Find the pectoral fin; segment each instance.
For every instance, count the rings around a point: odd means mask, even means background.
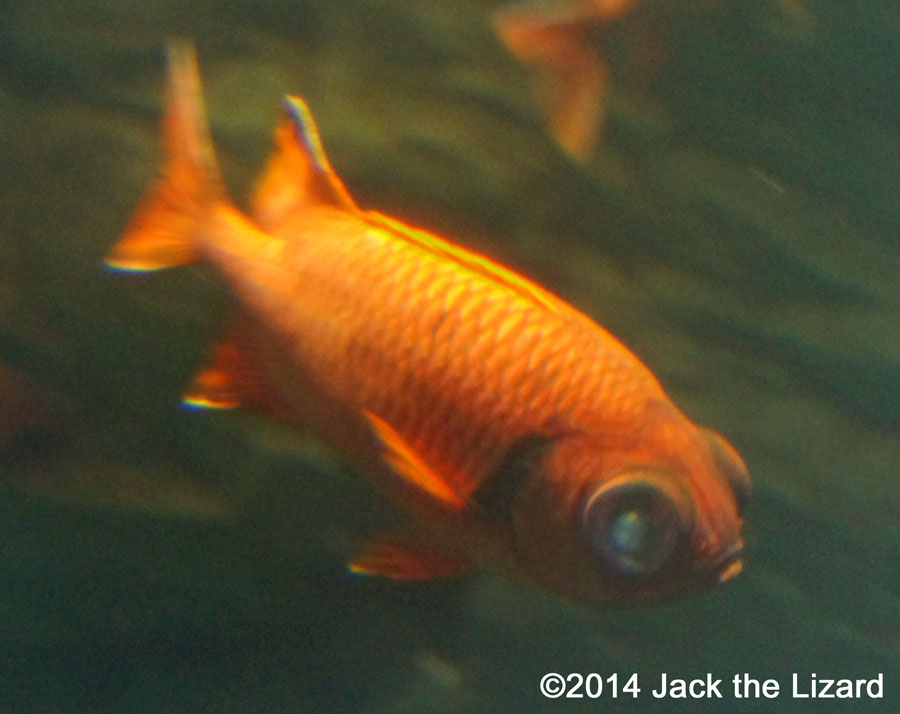
[[[390,534],[386,534],[374,538],[367,542],[358,556],[348,567],[354,573],[409,580],[451,577],[458,575],[469,569],[469,564],[464,561],[440,552],[411,538]]]
[[[384,446],[384,460],[395,472],[409,484],[426,493],[446,507],[456,510],[463,510],[467,505],[467,499],[454,487],[453,483],[432,469],[390,424],[367,410],[364,414],[370,423],[375,434]]]

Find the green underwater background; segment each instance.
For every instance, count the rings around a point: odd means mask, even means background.
[[[900,5],[893,0],[646,0],[598,41],[610,63],[613,84],[603,140],[587,163],[573,164],[550,139],[533,91],[533,73],[506,54],[489,27],[498,0],[211,0],[189,4],[170,0],[3,0],[0,4],[0,663],[0,714],[384,712],[490,712],[899,711],[900,687]],[[455,580],[412,584],[349,576],[344,565],[361,538],[397,516],[358,476],[316,441],[246,412],[190,412],[179,407],[179,395],[219,334],[229,303],[223,284],[209,268],[192,267],[132,277],[106,271],[101,262],[158,166],[165,44],[172,37],[191,38],[198,50],[214,138],[232,196],[243,202],[267,156],[283,93],[307,98],[332,162],[359,203],[438,232],[521,271],[581,308],[632,347],[689,417],[726,435],[748,462],[755,488],[744,528],[745,571],[731,583],[685,600],[643,610],[592,610],[480,573]],[[640,697],[546,700],[537,687],[545,672],[640,675]],[[800,678],[883,678],[883,699],[842,702],[790,698],[792,672]],[[723,679],[722,701],[655,699],[649,694],[661,675]],[[728,683],[739,672],[781,683],[779,698],[736,701]],[[666,51],[651,72],[639,60],[654,41]]]

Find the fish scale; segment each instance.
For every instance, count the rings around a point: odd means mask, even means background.
[[[424,444],[446,432],[467,433],[466,425],[479,416],[464,406],[478,400],[477,394],[468,394],[474,389],[492,403],[505,404],[504,367],[515,360],[528,358],[508,351],[502,340],[496,340],[501,321],[488,324],[466,321],[465,315],[478,310],[482,304],[498,302],[496,288],[461,270],[453,279],[465,289],[452,291],[453,301],[441,303],[440,309],[445,315],[445,323],[455,329],[437,331],[444,338],[436,345],[428,338],[435,333],[426,292],[416,287],[441,281],[447,269],[414,246],[397,248],[393,247],[370,248],[367,257],[370,270],[360,260],[355,270],[366,273],[373,285],[373,291],[359,294],[344,314],[352,316],[346,323],[331,323],[334,336],[328,341],[330,354],[319,355],[322,364],[314,369],[325,371],[335,355],[346,354],[347,370],[356,377],[348,388],[366,408],[390,417],[395,427],[403,433],[414,433]],[[416,427],[414,406],[421,403],[432,404],[432,426],[427,429]],[[356,280],[354,272],[335,276],[333,294],[341,294],[340,282]],[[487,358],[493,359],[495,380],[480,367]],[[461,440],[456,451],[472,453],[472,441]],[[350,354],[350,344],[367,345],[364,353]],[[326,289],[328,266],[319,266],[325,271],[319,287]],[[353,246],[341,246],[338,254],[357,252]],[[434,378],[441,375],[442,391],[434,390]],[[398,252],[406,254],[404,267],[397,266]],[[308,334],[315,326],[298,326],[299,332]],[[512,303],[517,297],[502,295],[502,300]],[[517,304],[502,310],[523,310]],[[411,390],[401,390],[401,385],[414,385]]]
[[[362,395],[361,406],[389,417],[394,427],[427,454],[433,452],[457,464],[483,462],[485,439],[476,439],[476,433],[491,432],[490,423],[498,410],[516,417],[521,432],[539,427],[558,409],[553,400],[545,401],[543,396],[568,391],[588,396],[598,388],[587,372],[574,372],[580,383],[570,384],[565,364],[592,347],[578,329],[571,331],[556,315],[460,266],[453,282],[464,285],[439,304],[449,328],[438,345],[431,342],[433,299],[420,286],[441,283],[448,267],[415,246],[391,245],[379,241],[380,247],[370,247],[366,259],[372,270],[364,270],[362,261],[357,265],[378,288],[359,295],[351,313],[360,318],[343,327],[348,336],[355,335],[369,347],[363,360],[348,356],[348,368],[356,373],[356,383],[350,391]],[[500,337],[506,314],[520,313],[529,326],[514,340]],[[508,433],[494,437],[494,446],[513,440],[522,434]],[[431,416],[423,422],[418,417],[417,404],[429,405]],[[519,374],[518,383],[509,384],[508,374]],[[355,252],[354,246],[343,246],[338,253]],[[558,367],[550,373],[549,364],[559,358]],[[473,313],[483,315],[481,320],[466,319]],[[335,280],[354,280],[353,274]],[[402,390],[401,385],[413,385],[411,390]],[[572,347],[573,338],[582,344]]]

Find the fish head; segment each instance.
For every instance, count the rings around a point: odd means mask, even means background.
[[[741,514],[749,495],[750,480],[743,460],[717,432],[695,426],[682,417],[676,436],[670,423],[662,433],[646,435],[629,448],[614,450],[582,433],[562,438],[545,456],[519,494],[511,518],[512,539],[518,560],[530,580],[571,599],[595,605],[643,606],[706,589],[733,578],[741,571]]]

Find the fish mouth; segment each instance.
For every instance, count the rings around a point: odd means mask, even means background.
[[[740,557],[744,543],[740,540],[721,556],[716,567],[718,584],[724,583],[736,577],[743,570],[743,563]]]
[[[719,584],[729,581],[738,575],[743,569],[743,561],[736,558],[719,571],[718,580]]]

